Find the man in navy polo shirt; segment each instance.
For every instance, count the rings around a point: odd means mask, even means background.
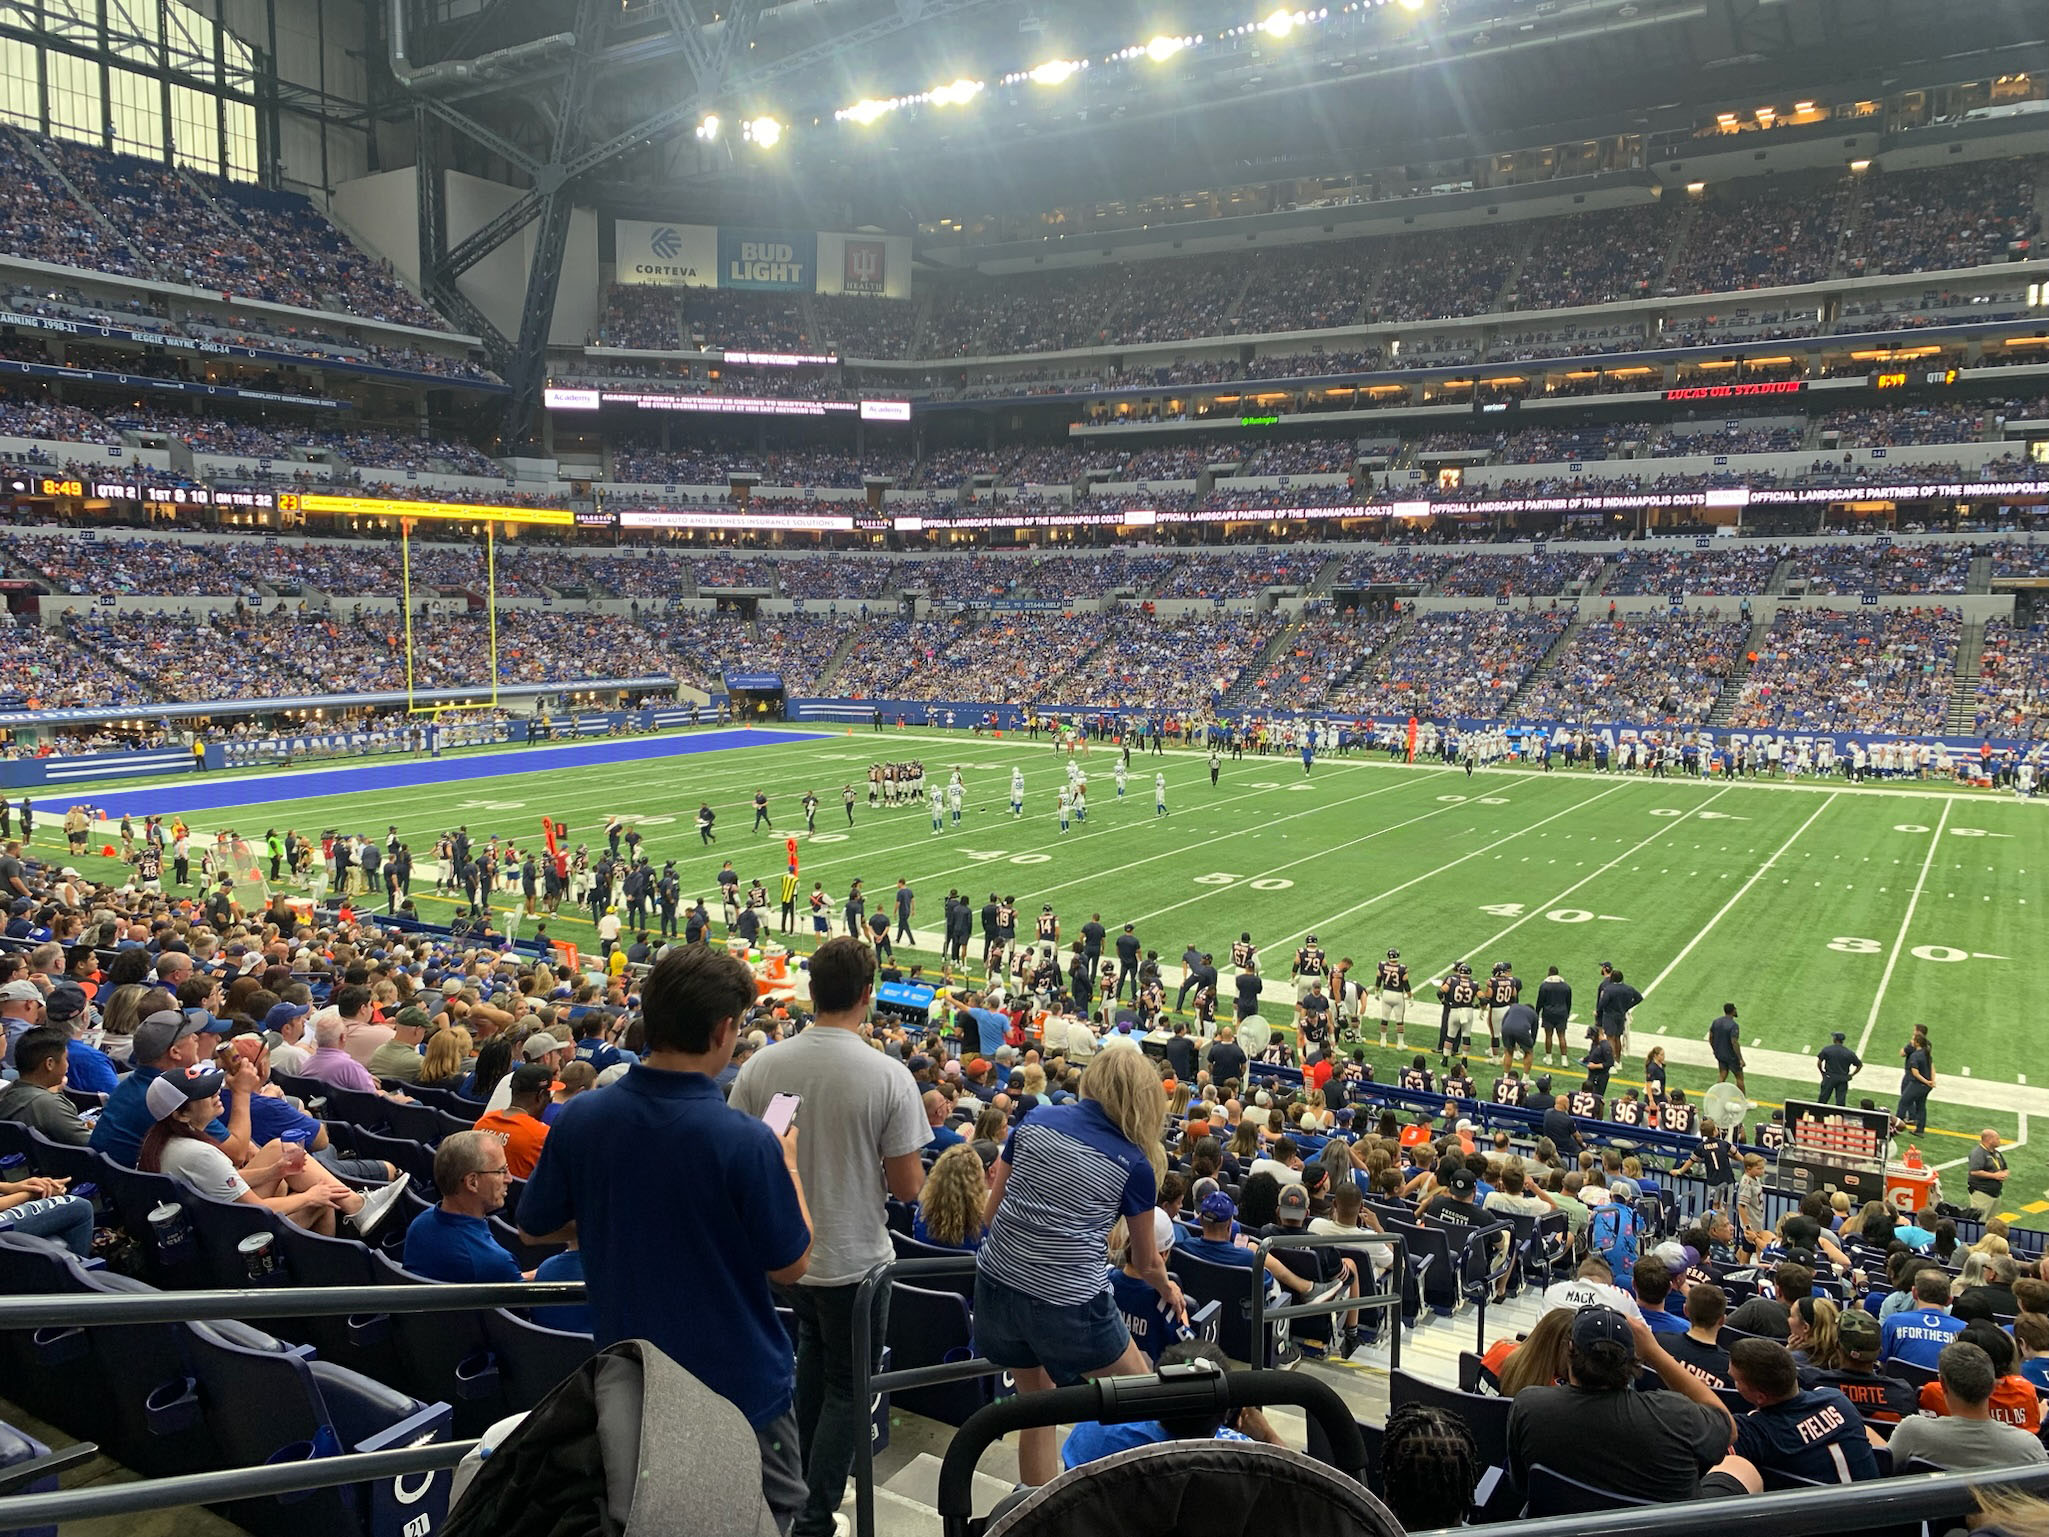
[[[503,1138],[488,1131],[471,1130],[446,1136],[437,1147],[432,1171],[441,1203],[417,1216],[408,1227],[403,1254],[404,1268],[430,1280],[451,1283],[513,1282],[533,1278],[497,1240],[488,1225],[489,1215],[503,1207],[510,1178]]]
[[[666,953],[644,983],[645,1059],[605,1091],[577,1096],[559,1113],[517,1210],[521,1229],[536,1243],[575,1237],[584,1259],[596,1345],[645,1337],[745,1413],[761,1447],[764,1496],[784,1532],[803,1507],[807,1492],[793,1407],[795,1380],[793,1353],[776,1313],[771,1284],[794,1285],[808,1269],[813,1231],[798,1176],[795,1127],[778,1139],[760,1120],[727,1106],[713,1080],[731,1058],[740,1024],[756,996],[747,964],[707,946],[688,946]],[[648,1183],[619,1176],[629,1169],[690,1171],[688,1177]]]

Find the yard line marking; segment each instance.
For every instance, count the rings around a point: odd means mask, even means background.
[[[1625,852],[1552,897],[1532,906],[1531,911],[1456,960],[1468,961],[1488,950],[1526,923],[1561,904],[1564,899],[1669,832],[1728,792],[1734,786],[1725,786],[1680,818],[1664,820],[1656,831]],[[1420,973],[1427,976],[1441,976],[1448,967],[1440,967]]]
[[[1704,938],[1718,925],[1721,920],[1772,867],[1777,861],[1834,802],[1842,792],[1833,792],[1746,881],[1674,958],[1642,991],[1645,999],[1680,966]]]
[[[1422,874],[1322,919],[1279,940],[1269,942],[1269,946],[1284,946],[1295,940],[1325,928],[1422,882],[1428,880],[1518,837],[1524,836],[1537,828],[1581,810],[1619,791],[1624,786],[1618,785],[1579,801],[1553,814]]]
[[[1857,1047],[1860,1058],[1867,1049],[1876,1028],[1884,1000],[1899,957],[1902,952],[1923,887],[1940,847],[1940,841],[1954,805],[1954,797],[1945,801],[1936,827],[1930,837],[1929,848],[1902,919]]]
[[[1384,794],[1404,786],[1397,784],[1366,792],[1323,806],[1308,808],[1303,811],[1272,819],[1255,827],[1248,827],[1172,848],[1153,855],[1127,862],[1107,871],[1098,871],[1050,886],[1033,888],[1033,894],[1042,896],[1051,892],[1094,881],[1100,881],[1123,871],[1165,859],[1177,857],[1192,850],[1264,830],[1277,825],[1324,812],[1339,806]],[[996,865],[1000,861],[978,861],[969,866],[954,866],[918,878],[922,880],[931,880],[958,870]],[[1332,847],[1327,846],[1306,857],[1277,867],[1276,870],[1286,869],[1333,851]],[[1462,803],[1440,805],[1424,816],[1441,814],[1470,808]],[[1234,887],[1214,887],[1201,895],[1212,895]],[[1264,871],[1248,879],[1260,879],[1275,872]],[[1104,832],[1129,830],[1121,823],[1116,829],[1105,828]],[[1136,918],[1122,920],[1134,924],[1143,920]],[[1453,769],[1447,768],[1440,773],[1453,773]],[[1274,793],[1264,791],[1253,794],[1264,795]],[[1410,825],[1406,823],[1393,824],[1397,827]],[[1392,831],[1392,826],[1379,831]],[[1342,844],[1334,847],[1345,847],[1350,845]],[[1411,821],[1424,819],[1419,816]],[[1158,914],[1147,914],[1148,918]],[[1361,842],[1363,838],[1351,842]]]

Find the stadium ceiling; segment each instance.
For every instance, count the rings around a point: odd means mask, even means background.
[[[1456,157],[1619,133],[1686,129],[1705,107],[1792,94],[1841,100],[2049,65],[2038,0],[1421,0],[1352,0],[1269,26],[1274,0],[545,0],[368,0],[384,22],[387,61],[370,110],[414,121],[420,170],[422,269],[431,297],[486,339],[513,392],[508,425],[523,435],[535,411],[571,201],[717,220],[911,227],[913,221]],[[538,226],[519,336],[498,334],[457,291],[455,278],[531,224]],[[453,167],[508,181],[522,192],[501,214],[450,249],[438,170]],[[978,86],[960,103],[906,100],[954,82]],[[1087,64],[1044,86],[1026,73],[1052,59]],[[774,119],[769,146],[739,126]],[[869,104],[868,122],[834,118],[853,104]],[[1199,42],[1146,49],[1156,39]]]

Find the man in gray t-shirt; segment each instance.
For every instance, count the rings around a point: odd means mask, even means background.
[[[867,1405],[856,1398],[853,1385],[853,1302],[860,1279],[894,1254],[885,1223],[884,1193],[906,1202],[918,1198],[924,1178],[920,1151],[932,1136],[915,1081],[903,1064],[872,1048],[862,1034],[873,1002],[875,953],[859,939],[846,935],[826,941],[812,957],[809,969],[815,1020],[803,1033],[757,1052],[740,1071],[728,1096],[731,1107],[758,1117],[778,1094],[800,1095],[798,1165],[812,1220],[813,1238],[809,1267],[800,1284],[781,1290],[799,1322],[796,1409],[809,1489],[806,1505],[791,1528],[792,1537],[832,1537],[858,1437],[867,1434]],[[877,1368],[887,1324],[888,1287],[877,1288],[871,1315],[869,1370]]]
[[[1923,1414],[1903,1418],[1888,1442],[1896,1471],[1917,1457],[1948,1470],[1973,1470],[2005,1468],[2049,1462],[2049,1455],[2039,1438],[2019,1427],[1991,1419],[1990,1399],[1996,1383],[1996,1371],[1990,1356],[1978,1345],[1961,1340],[1943,1347],[1938,1368],[1947,1412],[1940,1418]]]

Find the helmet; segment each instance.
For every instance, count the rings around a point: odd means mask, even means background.
[[[1508,973],[1512,969],[1510,963],[1506,961],[1497,961],[1492,968],[1492,973],[1497,976]]]
[[[1398,960],[1400,956],[1399,950],[1395,948],[1390,948],[1387,952],[1387,958],[1390,960]]]

